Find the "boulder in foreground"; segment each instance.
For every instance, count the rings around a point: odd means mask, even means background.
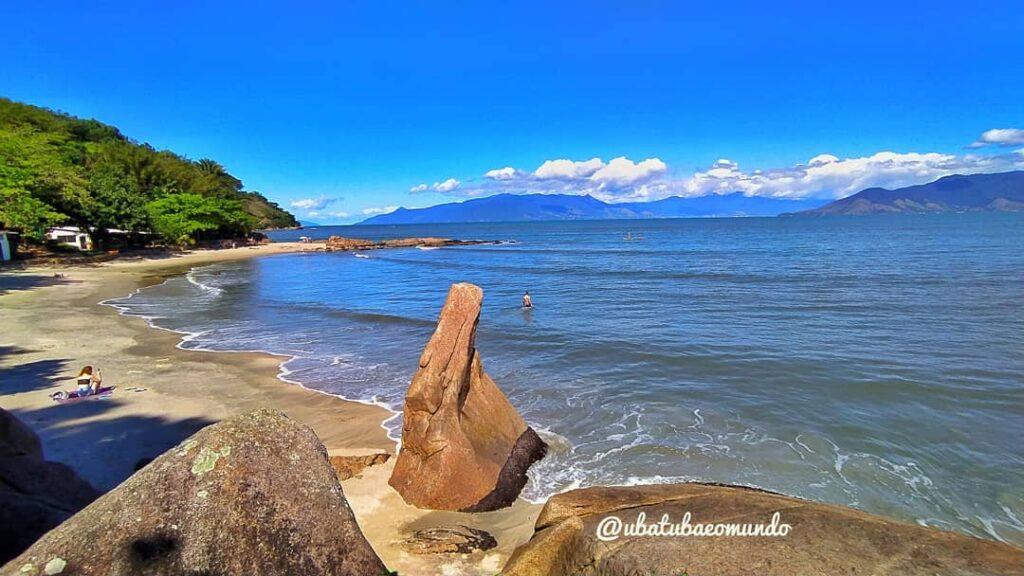
[[[157,459],[50,533],[2,569],[0,573],[23,576],[45,573],[123,575],[331,574],[361,576],[382,574],[386,569],[360,531],[319,440],[310,429],[273,410],[262,409],[209,426]]]
[[[517,549],[504,568],[501,576],[579,576],[649,574],[688,574],[706,576],[791,576],[796,574],[899,576],[1018,576],[1024,563],[1024,550],[1005,544],[898,522],[840,506],[811,502],[749,488],[699,484],[665,485],[581,489],[557,495],[548,500],[536,523],[536,532],[529,542]],[[778,513],[777,526],[790,525],[784,536],[627,536],[624,531],[644,514],[644,526],[657,525],[665,514],[674,525],[690,513],[690,524],[771,524],[774,513]]]
[[[40,439],[31,428],[17,417],[4,409],[0,408],[0,456],[27,456],[37,459],[43,459],[43,453]]]
[[[97,498],[99,493],[69,467],[61,463],[44,461],[39,437],[26,425],[11,413],[0,408],[0,563],[4,563],[24,551],[43,535],[63,522]]]
[[[516,500],[526,481],[526,473],[530,465],[544,456],[547,447],[532,428],[525,423],[498,387],[484,371],[479,353],[475,348],[475,338],[484,292],[474,284],[458,283],[451,286],[436,328],[420,359],[419,367],[406,394],[401,450],[389,482],[409,504],[426,509],[464,511],[487,511],[506,507]]]

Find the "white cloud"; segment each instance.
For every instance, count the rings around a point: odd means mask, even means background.
[[[736,163],[720,161],[706,171],[698,171],[691,177],[677,182],[670,186],[675,194],[692,196],[739,191],[749,195],[792,198],[816,197],[823,198],[841,198],[870,187],[895,188],[930,182],[947,175],[961,173],[993,172],[1013,169],[1024,163],[1013,159],[1008,155],[987,156],[971,155],[960,156],[937,153],[908,153],[880,152],[869,156],[842,159],[826,154],[815,156],[806,164],[749,173],[742,171]]]
[[[425,183],[422,183],[417,185],[410,188],[408,192],[415,194],[424,192],[428,190],[429,186]]]
[[[751,196],[835,199],[872,187],[894,188],[930,182],[947,175],[1005,171],[1024,169],[1024,149],[1001,154],[957,154],[884,151],[859,157],[843,158],[830,154],[819,154],[802,164],[745,171],[733,160],[721,157],[707,168],[688,175],[670,175],[666,163],[655,157],[636,162],[620,156],[606,163],[598,158],[582,162],[561,159],[545,161],[533,174],[510,167],[500,169],[501,179],[491,177],[465,185],[444,186],[450,195],[469,198],[504,193],[527,194],[533,193],[590,195],[609,202],[654,200],[670,196],[698,196],[739,192]],[[440,191],[441,184],[434,184],[433,189]]]
[[[331,217],[340,218],[347,218],[351,215],[347,212],[341,211],[330,211],[332,212],[327,212],[327,215]]]
[[[329,205],[341,200],[341,198],[328,198],[322,195],[317,198],[309,198],[297,200],[290,203],[290,208],[305,210],[321,210]]]
[[[454,178],[450,178],[442,182],[436,182],[432,185],[432,189],[438,192],[445,193],[450,192],[458,188],[461,183],[460,181]]]
[[[534,171],[533,175],[538,178],[542,179],[557,178],[580,178],[589,177],[605,166],[601,159],[595,157],[589,160],[578,162],[565,159],[550,160],[546,161]]]
[[[517,170],[511,167],[505,167],[505,168],[490,170],[484,174],[485,177],[494,180],[510,180],[516,177],[518,172]]]
[[[1012,146],[1024,144],[1024,129],[1006,128],[1004,129],[991,129],[984,132],[977,141],[968,146],[970,148],[980,148],[988,146]]]
[[[591,179],[600,182],[607,182],[621,184],[629,184],[650,179],[654,176],[667,172],[667,166],[664,162],[657,158],[646,159],[638,163],[632,161],[624,157],[619,157],[613,159],[607,164],[592,174]]]
[[[384,214],[393,212],[399,208],[398,206],[388,206],[384,207],[373,207],[364,209],[360,212],[364,215],[373,215]]]
[[[838,157],[828,154],[819,154],[808,161],[808,166],[818,166],[841,161]]]

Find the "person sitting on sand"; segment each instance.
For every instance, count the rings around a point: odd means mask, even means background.
[[[532,308],[532,300],[530,295],[528,291],[526,291],[523,297],[523,302],[522,306],[525,308]]]
[[[82,397],[98,393],[102,380],[102,376],[99,369],[95,369],[90,365],[82,368],[76,380],[78,385],[77,393],[79,397]]]

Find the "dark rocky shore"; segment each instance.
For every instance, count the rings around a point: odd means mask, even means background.
[[[502,241],[468,240],[463,240],[433,237],[416,237],[378,241],[363,239],[331,236],[324,243],[325,251],[340,251],[367,250],[389,248],[404,248],[415,247],[434,248],[456,246],[494,244],[500,244]]]
[[[261,408],[206,427],[146,465],[102,497],[68,467],[45,461],[37,436],[15,417],[0,409],[0,528],[0,575],[155,575],[318,574],[377,576],[390,573],[362,533],[339,481],[388,460],[388,454],[330,458],[316,433],[276,410]],[[1011,545],[894,521],[839,506],[806,501],[751,488],[701,484],[584,488],[551,497],[537,518],[533,537],[519,547],[500,573],[506,576],[588,575],[790,576],[795,575],[1020,575],[1024,566],[1024,550]],[[456,283],[452,288],[406,396],[403,447],[389,482],[407,502],[424,509],[478,512],[508,506],[518,497],[530,466],[544,455],[546,447],[487,374],[474,343],[483,295],[477,286]],[[411,554],[460,554],[495,547],[494,537],[468,525],[419,530],[403,545]],[[332,243],[340,249],[367,249],[362,240],[340,239]],[[407,245],[453,245],[442,239],[406,239]],[[360,518],[366,527],[373,517]]]

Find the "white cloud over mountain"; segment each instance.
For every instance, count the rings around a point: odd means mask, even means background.
[[[590,176],[605,166],[604,162],[600,159],[595,157],[589,160],[577,162],[565,159],[550,160],[546,161],[534,171],[533,176],[539,179],[562,179],[585,178]]]
[[[990,146],[1012,146],[1024,144],[1024,129],[1006,128],[1002,129],[991,129],[986,131],[980,136],[978,140],[971,144],[968,148],[980,148]]]
[[[364,215],[369,216],[388,213],[393,212],[399,208],[398,206],[388,206],[384,207],[375,207],[367,208],[360,211]]]
[[[814,156],[805,162],[783,167],[748,171],[731,159],[721,158],[706,169],[696,171],[688,175],[671,172],[668,165],[658,157],[637,161],[620,156],[607,162],[597,157],[586,160],[554,159],[545,161],[532,172],[509,166],[487,171],[482,179],[475,179],[464,185],[453,178],[429,187],[434,191],[461,197],[477,197],[503,193],[527,194],[532,193],[589,195],[610,202],[654,200],[670,196],[695,196],[741,192],[749,196],[834,199],[844,197],[870,187],[895,188],[930,182],[947,175],[1006,171],[1024,169],[1024,148],[1013,152],[990,154],[969,153],[961,154],[881,151],[870,155],[844,158],[825,153]],[[1024,143],[1024,130],[998,129],[985,132],[978,141],[985,146],[1009,146]],[[415,187],[420,192],[425,184]]]
[[[624,157],[619,157],[612,160],[591,175],[591,179],[598,182],[625,185],[633,183],[646,181],[667,171],[667,166],[664,162],[657,158],[648,159],[635,163]]]
[[[441,182],[435,182],[429,186],[425,183],[418,184],[409,189],[410,194],[417,194],[426,192],[430,190],[442,193],[450,193],[459,187],[461,183],[460,181],[454,178],[450,178]]]
[[[445,193],[450,192],[458,188],[461,183],[460,181],[454,178],[450,178],[442,182],[436,182],[433,184],[432,189],[438,192]]]
[[[517,170],[511,167],[506,167],[504,168],[491,170],[485,173],[484,177],[494,180],[510,180],[515,178],[519,173]]]
[[[322,213],[318,211],[308,211],[308,216],[313,218],[320,217],[330,217],[334,218],[345,219],[351,215],[349,213],[342,211],[330,211]]]
[[[322,210],[329,205],[342,200],[341,198],[328,198],[322,195],[317,198],[309,198],[297,200],[290,203],[290,208],[305,210]]]
[[[841,159],[831,155],[817,155],[806,163],[786,168],[748,172],[741,170],[738,164],[727,160],[720,160],[709,170],[696,172],[690,177],[670,183],[669,187],[677,195],[692,196],[739,191],[749,195],[785,198],[841,198],[870,187],[895,188],[929,182],[947,175],[959,173],[993,172],[1023,167],[1024,163],[1007,155],[988,156],[972,155],[957,156],[952,154],[879,152],[870,156]]]

